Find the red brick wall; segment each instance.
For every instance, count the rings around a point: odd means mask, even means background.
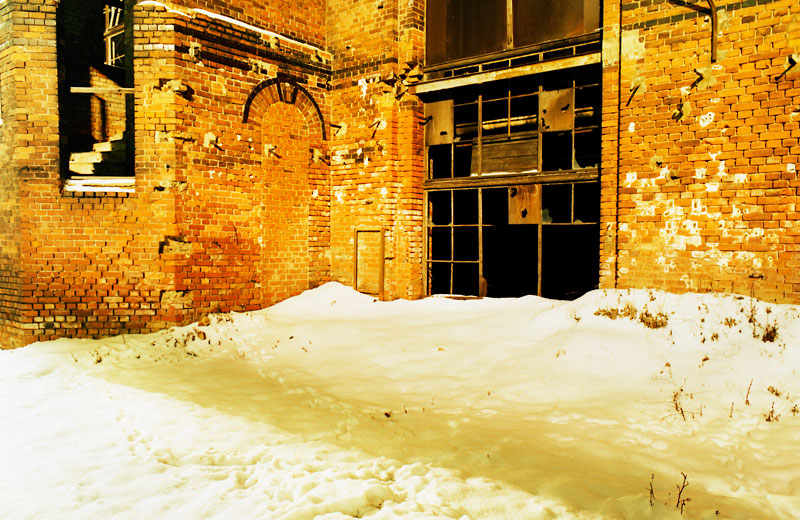
[[[174,245],[162,257],[173,287],[166,293],[173,309],[164,311],[176,321],[187,321],[211,310],[240,310],[260,308],[328,280],[329,192],[328,167],[323,160],[312,162],[312,148],[325,155],[326,85],[330,60],[325,52],[286,40],[265,49],[262,34],[198,13],[191,19],[156,7],[139,10],[138,26],[150,28],[165,27],[165,31],[149,31],[137,39],[136,70],[137,101],[136,148],[137,183],[141,180],[142,190],[161,194],[175,213],[167,234]]]
[[[332,231],[331,244],[332,277],[348,284],[353,284],[354,229],[360,226],[385,227],[386,282],[385,287],[387,297],[419,297],[422,293],[422,175],[423,169],[422,106],[418,99],[407,93],[404,76],[412,64],[422,62],[424,34],[421,18],[424,4],[416,1],[411,3],[388,0],[380,2],[353,2],[334,1],[328,3],[329,46],[334,57],[334,76],[332,82],[332,135],[330,144],[332,177],[331,212]],[[377,270],[371,270],[365,276],[377,277]],[[377,279],[363,281],[375,287]],[[395,82],[390,81],[392,77],[401,77]]]
[[[613,51],[616,27],[622,26],[619,97],[616,93],[614,60],[606,58],[604,157],[604,219],[611,230],[615,225],[615,211],[619,216],[617,244],[604,243],[603,286],[612,286],[613,258],[617,259],[615,276],[620,287],[654,287],[674,291],[732,291],[777,301],[800,302],[800,278],[796,273],[798,259],[797,165],[800,161],[800,66],[792,69],[780,79],[790,55],[800,53],[800,3],[788,0],[718,2],[718,60],[711,63],[711,16],[664,1],[605,2],[606,47]],[[615,155],[615,104],[619,115],[619,159]],[[609,170],[619,175],[619,189],[615,186]]]
[[[64,191],[60,160],[55,19],[55,3],[14,5],[26,20],[41,12],[48,22],[33,30],[41,49],[19,39],[12,48],[27,65],[14,71],[19,88],[9,96],[9,109],[19,104],[13,129],[10,125],[0,144],[15,150],[13,176],[0,177],[3,189],[0,212],[21,222],[3,230],[0,275],[3,304],[0,319],[4,347],[63,336],[98,336],[127,332],[145,332],[196,319],[204,311],[257,309],[329,279],[329,178],[325,132],[330,56],[323,50],[286,39],[266,46],[263,33],[196,12],[192,18],[157,7],[137,7],[135,21],[136,81],[136,183],[134,193],[71,193]],[[274,142],[280,158],[265,155],[265,145]],[[279,75],[283,82],[264,85],[265,80]],[[309,34],[308,41],[319,40],[321,35]],[[316,161],[312,160],[312,149],[318,150]],[[293,24],[296,13],[286,17]]]
[[[19,326],[20,300],[21,266],[19,227],[19,173],[14,160],[14,146],[16,142],[16,119],[19,112],[14,97],[15,84],[13,70],[20,60],[16,48],[6,44],[0,51],[0,120],[0,190],[0,228],[0,348],[7,348],[16,345],[20,334]],[[9,42],[15,30],[15,19],[18,15],[7,2],[0,5],[0,41]]]

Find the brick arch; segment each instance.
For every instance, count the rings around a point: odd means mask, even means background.
[[[295,105],[309,123],[309,129],[319,129],[321,141],[327,140],[324,118],[318,105],[311,94],[301,85],[291,78],[277,77],[264,80],[257,84],[251,91],[244,105],[242,123],[248,123],[251,118],[251,113],[255,113],[255,119],[259,120],[269,106],[277,102],[283,102]]]

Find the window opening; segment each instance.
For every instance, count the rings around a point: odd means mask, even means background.
[[[108,4],[104,6],[105,24],[104,36],[106,53],[105,64],[113,66],[120,67],[124,66],[125,51],[124,38],[124,10],[122,1],[117,2],[106,0]]]
[[[533,294],[562,299],[574,298],[597,287],[599,272],[599,182],[593,181],[552,184],[536,184],[496,187],[440,189],[427,191],[428,215],[428,291],[432,294],[455,294],[472,296],[511,297]]]
[[[426,63],[430,65],[450,62],[462,59],[580,36],[600,29],[600,0],[428,0],[426,20]]]
[[[426,139],[428,146],[428,178],[432,180],[503,174],[538,174],[546,172],[573,171],[599,167],[601,145],[600,118],[601,96],[599,66],[588,66],[534,76],[526,76],[455,89],[438,95],[443,97],[426,103]]]

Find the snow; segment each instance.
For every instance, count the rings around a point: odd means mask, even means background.
[[[333,282],[261,311],[212,315],[201,322],[155,334],[90,340],[65,339],[0,353],[0,509],[6,519],[193,518],[336,519],[359,518],[555,519],[646,518],[796,518],[800,507],[800,461],[795,450],[800,436],[800,307],[770,304],[735,295],[675,295],[654,291],[594,291],[571,303],[538,298],[457,300],[437,297],[416,301],[381,302]]]

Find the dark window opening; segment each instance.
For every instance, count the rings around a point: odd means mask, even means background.
[[[428,0],[426,20],[426,61],[428,65],[444,63],[506,50],[510,50],[591,33],[600,28],[600,0]]]
[[[133,3],[121,0],[61,0],[57,10],[60,126],[62,170],[66,179],[65,188],[79,191],[81,187],[100,187],[105,182],[117,187],[132,187],[133,179],[124,180],[114,179],[106,181],[105,177],[133,177],[133,118],[132,29],[130,13]]]
[[[435,190],[428,191],[428,291],[432,294],[455,294],[471,296],[512,297],[535,294],[550,298],[565,299],[575,298],[597,287],[599,276],[599,183],[594,181],[565,183]]]

